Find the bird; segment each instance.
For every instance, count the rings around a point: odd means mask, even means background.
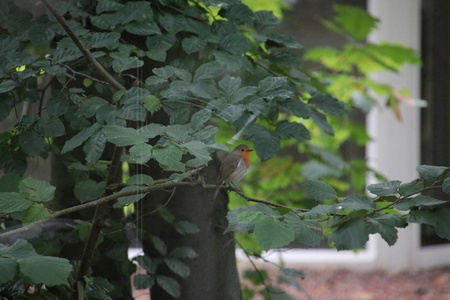
[[[216,154],[221,164],[220,166],[218,179],[217,186],[214,191],[213,198],[215,200],[221,188],[224,183],[232,183],[234,184],[240,182],[246,174],[248,169],[250,165],[250,154],[253,149],[251,149],[246,145],[240,144],[231,152],[220,151]]]

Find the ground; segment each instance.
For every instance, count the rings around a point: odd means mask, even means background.
[[[299,281],[306,293],[294,292],[292,288],[285,287],[297,300],[311,299],[314,300],[446,300],[450,300],[450,267],[443,267],[410,272],[405,272],[390,274],[381,271],[363,272],[344,270],[312,269],[303,269],[306,275],[306,279]],[[140,300],[149,300],[149,290],[136,291],[135,299]],[[261,300],[262,298],[255,297],[253,300]]]

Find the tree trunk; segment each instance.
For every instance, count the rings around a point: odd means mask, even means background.
[[[143,224],[146,233],[160,237],[166,244],[169,252],[176,247],[191,247],[199,256],[195,258],[182,260],[189,266],[190,274],[187,279],[183,279],[176,275],[166,267],[158,267],[156,275],[163,275],[176,278],[181,287],[181,295],[178,299],[195,300],[200,299],[205,300],[228,299],[226,300],[242,299],[239,278],[236,265],[234,237],[232,233],[223,234],[227,226],[228,196],[224,193],[220,193],[214,202],[212,198],[213,190],[204,188],[200,185],[190,188],[178,188],[172,195],[172,191],[160,191],[149,195],[143,202],[143,207],[142,211],[144,215]],[[156,210],[158,206],[164,205],[169,200],[166,206],[178,221],[188,221],[196,224],[200,229],[198,233],[181,235],[176,231],[175,227],[170,225],[156,213],[148,214]],[[143,244],[146,255],[152,259],[162,258],[161,254],[155,249],[150,241],[146,239]],[[208,183],[216,182],[218,166],[214,163],[205,171],[205,178]],[[152,299],[174,299],[156,284],[151,291]]]

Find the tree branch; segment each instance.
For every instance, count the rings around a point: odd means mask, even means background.
[[[113,78],[93,56],[88,48],[75,33],[70,27],[69,25],[62,15],[58,12],[56,8],[46,0],[40,0],[53,15],[58,21],[64,29],[75,44],[80,50],[86,59],[90,62],[103,78],[107,82],[116,89],[121,90],[125,90],[125,87]]]

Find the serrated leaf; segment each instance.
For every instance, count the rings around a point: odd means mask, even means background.
[[[75,184],[74,191],[75,196],[79,199],[82,203],[94,200],[99,198],[103,195],[105,190],[106,184],[105,182],[98,182],[98,183],[93,180],[89,179],[89,180],[79,182]]]
[[[184,279],[188,278],[190,274],[190,270],[188,266],[184,263],[179,260],[180,259],[174,258],[165,258],[164,261],[165,263],[171,271],[178,275],[182,278]]]
[[[177,231],[179,233],[184,235],[185,234],[194,234],[199,232],[200,230],[198,226],[194,223],[187,221],[178,221],[174,223],[175,228]]]
[[[429,196],[418,195],[418,196],[410,198],[408,198],[399,202],[399,203],[394,206],[396,209],[404,211],[408,210],[413,207],[432,206],[447,203],[447,201],[440,200],[433,198]]]
[[[7,257],[12,257],[16,259],[29,257],[37,255],[37,254],[32,245],[28,242],[24,240],[20,239],[18,239],[14,244],[8,247],[1,244],[0,245],[0,256]]]
[[[0,93],[5,93],[9,92],[14,89],[17,85],[15,81],[11,80],[2,80],[2,82],[0,82]]]
[[[237,55],[241,55],[251,50],[252,45],[251,41],[244,35],[241,33],[233,33],[228,35],[227,35],[223,38],[220,40],[219,45],[220,49],[224,50],[232,54]]]
[[[323,235],[323,231],[322,227],[319,222],[312,220],[301,220],[298,216],[291,212],[283,216],[284,218],[283,220],[293,229],[296,235],[296,240],[301,243],[305,245],[310,247],[314,247],[320,244],[324,237]]]
[[[256,152],[263,161],[275,156],[280,148],[280,142],[279,138],[267,130],[266,128],[259,124],[249,124],[245,129],[243,133],[244,138],[252,142]]]
[[[196,130],[197,130],[203,125],[210,120],[210,119],[212,115],[211,111],[206,109],[203,109],[193,114],[191,118],[190,123],[193,129]]]
[[[22,220],[23,225],[29,224],[39,220],[50,216],[49,212],[44,205],[35,203],[33,203],[33,205],[28,208],[24,213]]]
[[[60,153],[66,153],[81,145],[82,143],[92,136],[95,132],[101,128],[101,124],[95,123],[93,125],[81,131],[74,136],[65,143],[63,148]]]
[[[66,259],[57,257],[41,256],[31,256],[33,257],[22,258],[17,260],[20,268],[21,273],[25,276],[31,279],[34,283],[39,284],[44,284],[47,286],[65,285],[68,284],[68,278],[73,269],[71,263]]]
[[[311,138],[309,131],[303,124],[295,122],[282,121],[277,124],[277,126],[276,133],[283,139],[289,139],[306,140],[310,140]]]
[[[163,107],[162,106],[160,99],[155,96],[151,95],[148,96],[148,97],[144,99],[142,104],[150,113],[152,115]]]
[[[91,164],[96,164],[102,155],[106,145],[106,137],[103,131],[98,131],[92,135],[83,146],[83,150],[86,156],[85,158],[88,163]]]
[[[267,31],[276,27],[280,24],[280,19],[279,19],[270,11],[263,10],[255,12],[255,26],[256,30],[260,32]]]
[[[37,130],[45,137],[56,137],[61,136],[65,134],[65,129],[64,125],[60,119],[56,118],[51,118],[46,116],[41,118],[40,118],[37,124]]]
[[[166,129],[165,134],[172,139],[180,142],[184,141],[188,138],[189,132],[189,126],[183,125],[168,125]]]
[[[227,233],[233,231],[240,231],[251,230],[254,224],[252,223],[256,218],[252,217],[252,214],[256,216],[268,215],[269,216],[278,216],[279,212],[275,210],[264,204],[258,203],[258,204],[246,206],[241,206],[235,209],[229,211],[227,215],[227,219],[229,224],[227,228],[224,233]],[[251,214],[247,214],[247,217],[244,218],[239,216],[244,213],[249,213],[247,212],[253,213]]]
[[[403,227],[407,225],[400,216],[394,215],[382,215],[375,218],[367,218],[369,224],[371,229],[370,229],[372,233],[379,233],[381,237],[385,240],[388,245],[390,246],[394,245],[397,240],[397,236],[398,230],[394,227]]]
[[[172,144],[170,144],[166,147],[164,147],[156,146],[152,148],[152,154],[155,160],[164,165],[170,165],[176,163],[180,161],[183,154],[182,150],[176,146]]]
[[[261,247],[265,250],[282,247],[287,245],[292,242],[295,238],[295,233],[293,229],[287,224],[271,217],[266,217],[261,220],[255,224],[254,232],[256,239]]]
[[[120,147],[138,144],[147,143],[148,139],[142,132],[137,130],[133,128],[122,127],[117,125],[108,125],[103,128],[107,140],[112,143]]]
[[[217,77],[221,75],[225,72],[223,65],[217,62],[211,62],[204,64],[197,68],[196,72],[195,70],[193,81],[197,82],[201,80],[212,79]]]
[[[202,49],[206,47],[207,43],[206,40],[198,37],[191,37],[183,39],[182,43],[182,47],[184,51],[188,54],[190,54],[201,51]]]
[[[401,184],[398,189],[399,194],[403,196],[411,195],[417,193],[423,189],[424,187],[424,183],[422,179],[416,179],[408,183]]]
[[[336,230],[335,232],[331,233],[328,239],[330,242],[334,242],[334,245],[338,251],[341,250],[349,250],[363,248],[368,240],[369,232],[367,223],[363,220],[359,219],[352,219],[345,223]]]
[[[101,48],[106,47],[109,49],[113,49],[118,47],[119,45],[120,34],[116,32],[94,32],[89,35],[89,38],[87,42],[87,46],[91,48]]]
[[[70,106],[70,101],[66,94],[61,93],[49,98],[46,104],[46,112],[50,115],[48,116],[58,117],[66,113]]]
[[[280,103],[281,108],[285,110],[286,112],[298,117],[305,119],[309,118],[311,114],[311,108],[306,104],[300,100],[293,99],[291,100],[284,101]]]
[[[307,180],[302,186],[302,187],[305,191],[307,195],[307,197],[317,201],[328,199],[335,199],[337,196],[336,191],[328,184],[324,182],[317,180]]]
[[[0,193],[0,212],[6,214],[10,213],[23,211],[30,207],[33,203],[33,202],[26,200],[24,196],[18,193],[14,192],[2,192],[4,193]]]
[[[43,151],[45,144],[45,142],[44,137],[33,128],[31,128],[21,132],[21,133],[19,137],[19,142],[22,149],[26,154],[30,156],[34,156],[39,154]]]
[[[113,60],[112,67],[115,72],[120,73],[126,70],[138,68],[143,66],[144,62],[138,58],[136,57],[118,57]]]
[[[269,48],[274,46],[281,47],[285,47],[293,49],[302,49],[302,47],[296,40],[289,36],[284,35],[279,33],[272,33],[267,35],[267,37],[266,46]]]
[[[349,196],[345,198],[340,202],[340,206],[344,209],[355,210],[374,210],[376,207],[375,203],[373,203],[370,199],[363,195],[354,194]]]
[[[161,33],[160,29],[156,23],[147,21],[143,21],[145,22],[134,22],[130,23],[125,26],[125,30],[133,34],[146,36],[153,35],[157,35],[161,34]]]
[[[29,177],[22,180],[19,184],[19,192],[23,195],[29,200],[37,202],[44,202],[49,201],[53,199],[56,188],[47,181],[43,181],[35,179],[31,177]]]
[[[425,165],[421,165],[416,168],[421,178],[422,178],[429,181],[435,181],[442,178],[441,177],[445,174],[444,173],[450,169],[449,167],[437,166]]]
[[[129,150],[130,156],[130,158],[133,163],[140,164],[144,164],[148,162],[151,158],[151,152],[152,146],[148,144],[144,143],[139,143],[141,144],[136,144],[132,146]]]
[[[326,113],[332,115],[341,115],[346,113],[345,104],[344,102],[338,100],[330,95],[326,94],[315,94],[313,97],[308,100],[308,103],[313,105],[320,109]]]
[[[369,185],[367,188],[372,194],[374,194],[378,196],[386,196],[393,195],[397,194],[398,189],[401,183],[400,181],[395,180],[393,181],[386,182],[374,184]]]
[[[233,4],[226,6],[222,9],[219,11],[219,15],[225,18],[234,23],[239,24],[239,25],[248,23],[252,21],[254,17],[254,13],[253,12],[247,5],[240,3],[233,3]]]
[[[179,297],[181,293],[181,288],[177,281],[173,278],[161,275],[157,275],[159,276],[156,276],[156,283],[164,290],[170,295],[175,298],[179,298]]]

